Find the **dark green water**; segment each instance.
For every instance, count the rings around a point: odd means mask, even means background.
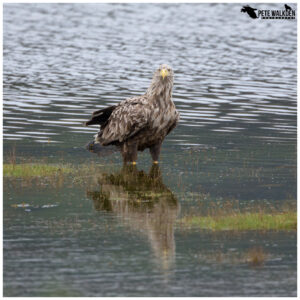
[[[11,150],[15,148],[18,161],[45,161],[51,163],[91,164],[104,166],[105,171],[95,171],[86,178],[71,178],[59,184],[28,185],[20,180],[14,182],[4,179],[4,296],[296,296],[297,255],[296,250],[296,232],[251,231],[245,232],[216,232],[184,228],[177,220],[190,213],[196,213],[213,203],[221,207],[227,203],[237,203],[242,210],[254,205],[278,207],[295,206],[297,194],[296,173],[297,117],[296,22],[292,20],[253,20],[241,13],[239,4],[108,5],[6,4],[4,8],[4,46],[3,76],[4,98],[4,161],[9,160]],[[92,138],[98,129],[82,127],[82,122],[89,118],[92,111],[145,92],[155,67],[162,62],[172,65],[175,73],[174,100],[181,115],[180,124],[167,138],[163,146],[159,170],[151,168],[150,156],[146,152],[139,155],[137,170],[123,173],[120,155],[110,149],[103,151],[100,156],[87,152],[84,147]],[[245,260],[247,252],[260,246],[267,255],[263,267],[251,267]],[[256,8],[281,9],[281,4],[257,4]]]

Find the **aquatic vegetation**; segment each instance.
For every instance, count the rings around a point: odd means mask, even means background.
[[[256,267],[258,266],[262,266],[267,258],[267,255],[261,247],[253,247],[248,251],[246,256],[248,261],[249,265]]]
[[[37,163],[33,163],[35,164],[4,164],[3,167],[3,176],[5,177],[16,178],[22,178],[27,179],[25,178],[40,177],[48,177],[55,176],[63,174],[68,174],[75,173],[75,168],[69,165],[56,165]]]
[[[29,162],[26,161],[21,163],[12,163],[8,162],[3,164],[3,177],[6,182],[16,187],[20,185],[24,188],[25,187],[29,188],[35,186],[44,187],[51,186],[57,188],[61,188],[64,186],[76,185],[77,186],[84,186],[88,184],[95,174],[99,173],[102,169],[102,165],[86,164],[85,163],[76,165],[62,162],[57,164],[50,163],[45,160],[41,161]]]
[[[263,247],[259,246],[253,246],[245,250],[238,251],[236,248],[234,251],[222,250],[211,251],[201,252],[197,253],[195,257],[196,257],[199,262],[204,263],[208,263],[230,265],[236,265],[247,264],[251,267],[261,267],[265,264],[267,260],[274,258],[274,256],[267,252]]]
[[[12,163],[8,162],[3,164],[3,174],[4,178],[8,178],[12,179],[17,178],[22,179],[37,178],[41,178],[62,176],[66,177],[70,175],[74,175],[72,180],[78,180],[79,177],[84,177],[88,175],[92,175],[99,170],[100,165],[86,164],[80,164],[76,165],[64,162],[56,164],[50,163],[46,161],[42,161],[28,162],[27,161],[23,163]]]
[[[240,212],[236,213],[232,213],[228,215],[219,215],[197,216],[184,217],[180,221],[183,226],[194,227],[199,229],[220,230],[297,230],[297,213],[293,211],[281,212],[268,213],[261,211],[259,212],[254,212],[244,213]]]

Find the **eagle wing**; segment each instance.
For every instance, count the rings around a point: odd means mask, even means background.
[[[147,127],[151,113],[151,109],[148,102],[146,96],[137,97],[122,101],[113,111],[105,127],[98,133],[97,140],[103,145],[108,145],[114,142],[122,142],[135,135],[141,130]]]
[[[104,109],[98,110],[94,112],[93,112],[92,116],[90,120],[84,123],[85,126],[93,125],[97,124],[101,125],[101,128],[105,127],[106,124],[109,118],[116,106],[111,106]]]

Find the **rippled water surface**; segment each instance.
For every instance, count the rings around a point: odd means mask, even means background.
[[[163,62],[172,65],[175,75],[173,99],[181,115],[179,126],[164,140],[158,190],[136,183],[134,192],[129,198],[127,181],[121,187],[111,180],[119,171],[113,171],[109,180],[96,173],[93,184],[66,184],[54,190],[50,187],[37,188],[6,184],[4,190],[4,295],[9,296],[267,296],[296,296],[296,232],[245,232],[237,234],[182,229],[176,221],[191,210],[200,210],[199,202],[239,201],[242,208],[254,202],[277,206],[296,202],[297,71],[296,66],[297,29],[295,20],[254,20],[240,12],[241,4],[4,4],[3,89],[3,116],[4,160],[15,147],[18,160],[45,160],[52,162],[112,164],[121,169],[121,156],[110,149],[98,157],[86,151],[85,146],[97,131],[97,127],[82,127],[94,110],[114,104],[126,98],[144,93],[157,66]],[[254,246],[262,246],[270,256],[263,267],[255,270],[238,258]],[[146,150],[139,158],[138,168],[145,171],[145,182],[151,181],[150,158]],[[146,201],[151,207],[134,205],[142,194],[157,193],[160,197]],[[257,9],[282,9],[283,4],[255,4]],[[221,264],[212,258],[212,252],[226,255]]]

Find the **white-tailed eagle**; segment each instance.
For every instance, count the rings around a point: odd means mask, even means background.
[[[100,131],[96,134],[94,143],[99,143],[103,146],[112,145],[116,145],[120,150],[122,154],[124,163],[130,162],[135,164],[137,159],[137,152],[149,148],[154,163],[158,163],[162,143],[164,139],[177,124],[179,120],[179,114],[172,99],[173,77],[173,69],[164,63],[155,72],[150,86],[144,95],[131,98],[122,101],[117,105],[96,111],[92,114],[92,118],[84,124],[87,126],[96,124],[100,124]]]

